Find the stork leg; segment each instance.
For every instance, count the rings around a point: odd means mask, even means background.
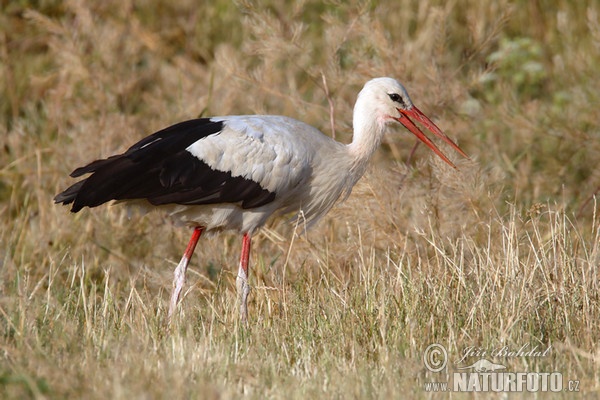
[[[248,274],[249,258],[251,243],[251,235],[248,233],[244,233],[243,237],[242,248],[239,267],[236,282],[238,297],[240,304],[240,315],[242,322],[246,323],[248,314],[247,305],[247,300],[250,289],[248,282]]]
[[[184,254],[174,272],[173,288],[172,290],[168,316],[168,321],[170,322],[177,306],[181,291],[185,282],[185,276],[188,265],[198,241],[203,231],[203,227],[195,227]]]

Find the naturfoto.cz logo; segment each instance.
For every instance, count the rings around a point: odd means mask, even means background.
[[[552,347],[542,348],[527,344],[515,349],[506,346],[489,350],[474,346],[464,349],[460,358],[452,364],[452,369],[448,365],[448,352],[443,345],[435,343],[428,346],[423,353],[423,360],[426,370],[432,373],[437,374],[444,371],[443,377],[448,380],[430,381],[424,383],[424,389],[429,392],[563,392],[579,392],[579,380],[564,380],[561,372],[518,372],[508,371],[506,366],[501,362],[494,361],[498,358],[525,357],[545,357],[551,354]],[[472,362],[466,362],[469,358]]]

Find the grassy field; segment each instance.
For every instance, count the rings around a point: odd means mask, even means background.
[[[538,1],[402,0],[349,4],[339,1],[180,1],[173,5],[159,1],[0,1],[0,399],[88,398],[92,399],[365,398],[438,397],[424,389],[425,383],[449,381],[448,375],[427,370],[422,357],[429,344],[442,344],[448,352],[448,374],[485,357],[512,372],[560,372],[565,380],[577,380],[580,392],[596,398],[600,391],[600,305],[599,292],[600,240],[597,196],[600,190],[600,5],[596,2],[557,0]],[[274,220],[255,237],[251,263],[250,323],[245,328],[237,319],[234,282],[241,239],[232,233],[202,239],[193,258],[183,303],[170,332],[164,325],[173,269],[185,247],[190,230],[171,226],[163,216],[140,217],[119,206],[105,206],[75,214],[52,203],[53,196],[72,182],[67,174],[88,161],[122,151],[145,135],[173,123],[198,116],[257,113],[282,114],[303,120],[346,143],[351,139],[351,114],[356,94],[369,78],[391,75],[405,84],[414,102],[473,158],[453,158],[460,169],[453,171],[422,146],[410,157],[415,138],[400,126],[390,130],[368,173],[344,202],[308,233],[284,220]],[[551,349],[541,357],[473,355],[458,363],[468,348],[491,349]]]

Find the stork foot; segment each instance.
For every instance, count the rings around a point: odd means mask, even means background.
[[[247,305],[247,301],[250,290],[250,287],[248,283],[246,278],[238,275],[236,282],[238,297],[240,314],[240,318],[243,323],[247,323],[248,310]]]
[[[170,323],[177,307],[178,301],[182,290],[185,283],[185,274],[189,260],[184,256],[181,260],[174,272],[173,288],[172,289],[170,302],[168,314],[168,321],[170,325]]]
[[[203,227],[195,227],[184,254],[174,272],[173,289],[172,289],[168,315],[168,325],[170,325],[178,303],[182,289],[185,283],[185,276],[189,262],[192,256],[198,240],[203,232]]]

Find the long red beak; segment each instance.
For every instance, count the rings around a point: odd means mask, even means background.
[[[440,138],[449,145],[466,158],[469,158],[464,151],[447,136],[425,115],[416,107],[414,105],[409,109],[398,109],[401,115],[399,118],[394,118],[398,121],[431,149],[444,161],[454,168],[456,167],[438,148],[412,121],[409,117],[412,117],[424,125],[427,129]]]

